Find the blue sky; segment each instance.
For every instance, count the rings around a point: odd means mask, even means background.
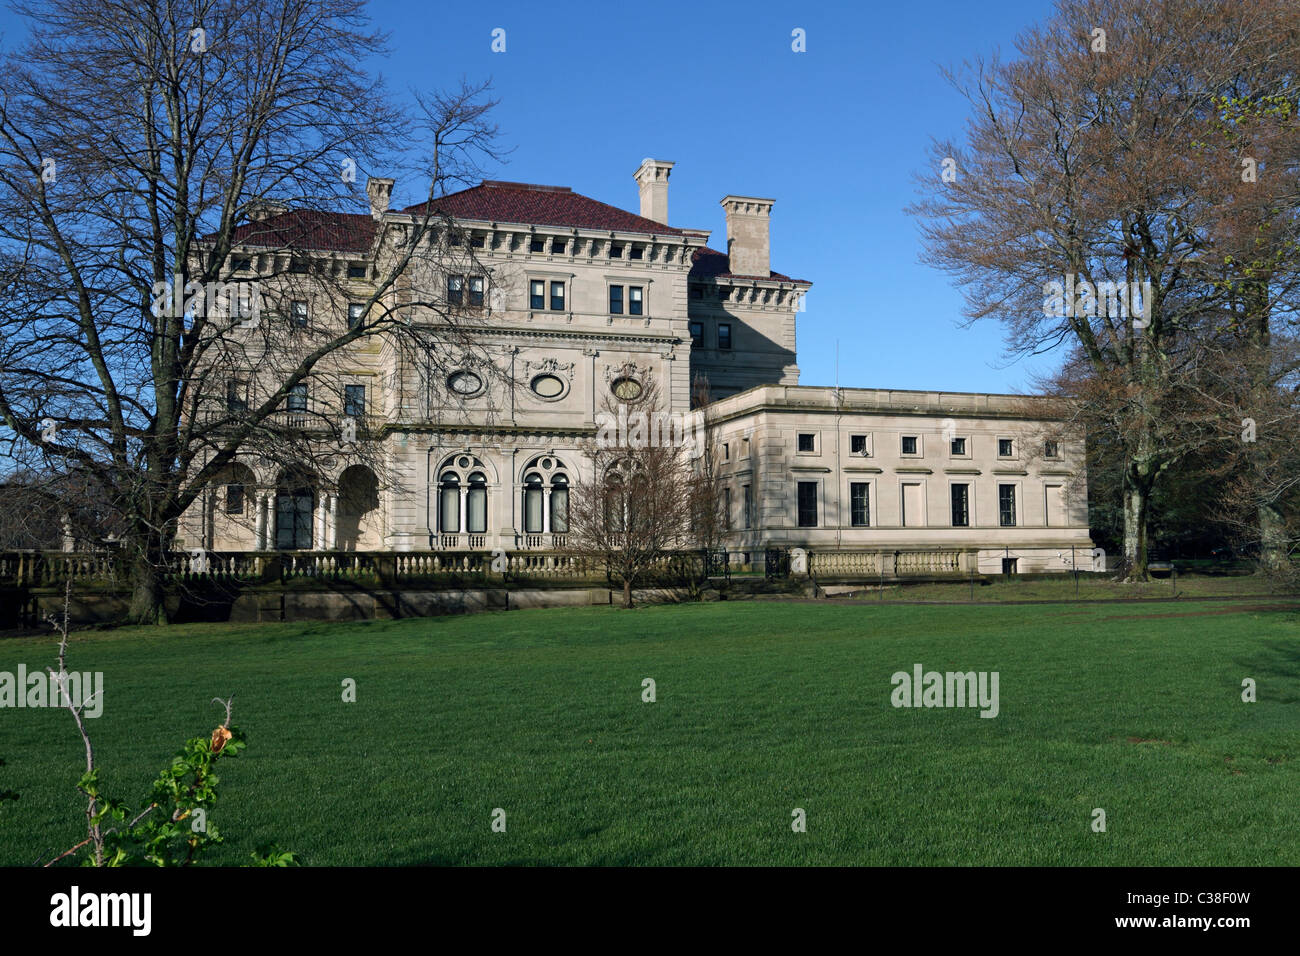
[[[1009,52],[1019,31],[1050,14],[1050,0],[996,0],[993,7],[964,0],[929,0],[923,3],[797,3],[760,0],[684,4],[432,3],[427,0],[374,0],[370,8],[374,21],[391,34],[389,56],[375,64],[398,94],[490,78],[501,101],[496,118],[511,153],[507,164],[488,171],[488,177],[565,186],[626,209],[639,208],[633,172],[645,156],[675,161],[668,206],[672,225],[713,230],[713,246],[726,247],[721,197],[730,193],[773,197],[772,267],[815,283],[797,325],[802,383],[834,384],[839,343],[839,383],[848,386],[1019,392],[1032,389],[1032,375],[1056,365],[1056,354],[1008,364],[1001,327],[995,321],[960,329],[961,298],[947,276],[920,264],[917,225],[901,211],[915,196],[914,174],[924,169],[929,139],[962,133],[966,103],[942,80],[938,67],[1001,48]],[[21,39],[21,27],[6,10],[0,13],[0,32],[8,45]],[[491,52],[492,30],[506,30],[506,52]],[[805,30],[807,52],[792,52],[791,31]]]
[[[639,205],[633,173],[644,156],[674,161],[668,208],[672,225],[713,230],[712,246],[726,247],[721,197],[729,193],[773,197],[772,267],[815,283],[797,325],[802,384],[834,384],[839,341],[839,382],[846,386],[1018,392],[1032,389],[1031,374],[1054,366],[1057,355],[1007,365],[1002,328],[995,321],[959,329],[961,299],[946,275],[920,264],[917,225],[901,210],[915,195],[914,174],[924,167],[930,138],[961,134],[966,104],[941,78],[938,67],[1001,48],[1009,53],[1019,31],[1051,14],[1050,0],[996,0],[994,6],[954,0],[904,4],[752,2],[590,5],[565,3],[432,4],[418,0],[380,0],[371,7],[377,23],[392,32],[390,57],[380,67],[398,90],[491,77],[500,102],[498,122],[513,153],[492,178],[561,185],[635,212]],[[791,52],[791,30],[806,30],[807,53]],[[506,30],[506,53],[491,53],[491,31]]]

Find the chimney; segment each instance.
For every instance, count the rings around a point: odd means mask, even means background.
[[[367,181],[366,190],[370,203],[370,215],[377,220],[381,219],[388,209],[389,203],[395,180],[390,178],[378,178],[370,177]]]
[[[285,204],[278,201],[264,198],[260,198],[250,202],[248,209],[250,221],[257,222],[287,212],[290,208]]]
[[[767,278],[770,274],[770,214],[775,200],[771,199],[728,195],[720,201],[724,207],[726,219],[727,249],[729,260],[729,270],[732,274]]]
[[[641,216],[666,225],[668,221],[668,182],[674,163],[646,158],[634,174],[639,187]]]

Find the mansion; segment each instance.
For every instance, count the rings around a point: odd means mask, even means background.
[[[491,181],[407,209],[389,209],[393,180],[369,179],[366,213],[329,213],[269,207],[237,230],[231,261],[246,275],[292,274],[302,256],[329,263],[344,297],[303,294],[286,309],[260,320],[311,328],[352,329],[393,251],[383,238],[432,212],[455,224],[453,242],[471,264],[420,277],[419,295],[395,288],[389,298],[436,296],[457,318],[458,342],[421,359],[395,347],[380,333],[343,346],[290,393],[285,413],[362,423],[363,454],[346,450],[302,463],[253,453],[228,468],[182,521],[176,547],[216,550],[427,551],[564,550],[571,494],[580,494],[591,466],[584,451],[610,401],[633,401],[651,384],[663,409],[706,428],[722,484],[727,548],[752,553],[769,547],[895,552],[959,549],[975,556],[968,567],[986,573],[1092,568],[1082,441],[1057,434],[1046,401],[1022,396],[800,386],[795,323],[810,282],[772,270],[768,251],[773,199],[733,195],[722,197],[726,240],[710,247],[710,231],[669,225],[668,194],[673,163],[647,159],[637,169],[638,213],[608,205],[563,187]],[[225,373],[225,410],[246,408],[275,387],[269,345],[262,359]],[[707,382],[708,404],[693,402],[700,381]]]

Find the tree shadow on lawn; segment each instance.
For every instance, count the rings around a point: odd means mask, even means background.
[[[1259,685],[1267,686],[1269,699],[1282,704],[1300,704],[1300,649],[1293,641],[1278,639],[1261,641],[1260,651],[1248,658],[1235,661],[1242,669],[1242,677],[1254,677]]]

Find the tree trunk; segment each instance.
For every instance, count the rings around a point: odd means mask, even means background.
[[[1287,566],[1288,558],[1286,523],[1283,513],[1275,502],[1264,502],[1257,509],[1260,540],[1260,566],[1264,571],[1272,573],[1282,570]]]
[[[150,625],[167,624],[167,614],[165,606],[165,593],[161,571],[161,553],[151,553],[154,549],[147,549],[136,556],[131,568],[132,597],[128,613],[128,623]]]
[[[1148,581],[1147,565],[1148,559],[1148,514],[1150,489],[1130,467],[1125,474],[1123,497],[1125,581]]]
[[[623,586],[623,608],[628,609],[633,606],[632,599],[632,583],[630,578],[624,577]]]

